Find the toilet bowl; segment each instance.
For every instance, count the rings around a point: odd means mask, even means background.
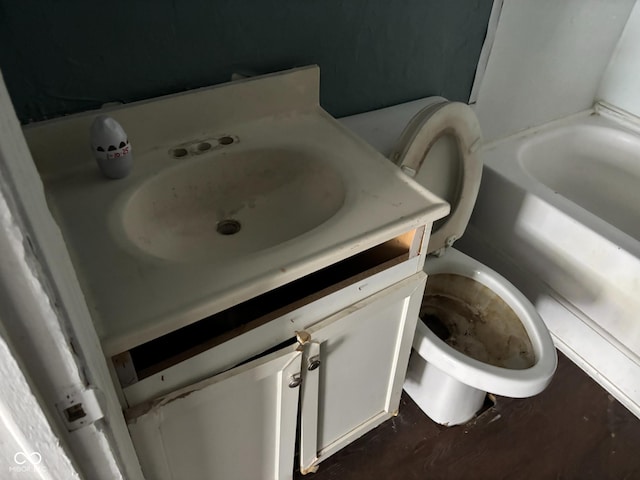
[[[441,257],[428,258],[424,268],[432,282],[442,275],[454,276],[456,280],[463,280],[462,292],[452,291],[451,295],[463,305],[467,307],[463,294],[472,288],[469,284],[487,288],[479,300],[472,296],[473,303],[468,308],[476,323],[486,322],[482,338],[473,337],[480,345],[477,349],[475,344],[451,346],[451,341],[442,338],[423,321],[427,315],[422,314],[418,323],[404,389],[431,419],[441,424],[454,425],[468,422],[482,406],[487,392],[507,397],[524,398],[540,393],[548,385],[556,368],[557,354],[547,329],[532,304],[510,282],[493,270],[463,253],[451,248]],[[429,299],[431,286],[428,278],[425,300]],[[458,335],[465,336],[466,331],[458,331]]]
[[[475,203],[480,183],[482,166],[476,152],[481,143],[481,134],[477,118],[469,106],[439,97],[430,98],[343,119],[344,123],[393,161],[410,177],[451,203],[451,214],[434,225],[427,249],[428,254],[424,267],[428,277],[404,389],[424,412],[437,423],[453,426],[469,421],[483,405],[487,392],[503,396],[525,398],[541,392],[550,382],[557,365],[557,354],[551,338],[542,320],[531,303],[506,279],[488,267],[451,247],[463,234]]]

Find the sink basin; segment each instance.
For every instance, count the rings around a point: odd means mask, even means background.
[[[339,210],[344,202],[345,188],[342,179],[331,165],[305,152],[282,148],[271,148],[213,153],[186,160],[175,168],[168,169],[142,183],[124,203],[121,219],[126,238],[145,253],[167,260],[184,261],[220,261],[269,248],[296,237],[322,224]]]

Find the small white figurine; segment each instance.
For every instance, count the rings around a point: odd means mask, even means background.
[[[117,179],[125,177],[130,173],[133,165],[132,150],[127,136],[121,125],[114,119],[108,116],[100,115],[93,122],[90,130],[91,146],[93,154],[103,175],[109,178]]]

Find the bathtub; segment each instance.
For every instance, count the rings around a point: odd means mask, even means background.
[[[468,230],[456,246],[506,276],[534,303],[548,327],[558,348],[582,368],[636,415],[640,416],[640,128],[602,109],[573,116],[484,146],[480,154],[484,167],[480,192]]]

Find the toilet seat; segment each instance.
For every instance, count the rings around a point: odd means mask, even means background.
[[[429,179],[430,183],[445,182],[450,183],[451,198],[445,198],[451,205],[451,213],[438,228],[434,227],[427,250],[428,254],[436,253],[445,255],[430,256],[425,263],[424,270],[430,275],[442,273],[463,275],[484,285],[496,294],[515,311],[530,338],[537,361],[534,366],[521,370],[513,370],[488,364],[472,358],[445,344],[422,322],[418,322],[413,347],[421,357],[428,358],[428,362],[454,378],[464,379],[464,384],[480,390],[516,398],[528,397],[537,393],[549,380],[555,368],[555,355],[549,354],[548,347],[553,345],[533,305],[508,281],[490,268],[453,248],[448,248],[464,233],[477,197],[481,178],[482,163],[475,153],[481,142],[481,131],[476,115],[468,105],[435,98],[433,103],[426,106],[408,123],[396,145],[391,159],[406,173],[421,183],[420,179]],[[439,168],[437,158],[430,154],[432,148],[444,135],[449,135],[456,140],[459,168],[453,172]],[[451,158],[439,159],[451,162]]]
[[[390,158],[409,176],[451,204],[451,215],[435,223],[427,251],[432,254],[425,261],[424,270],[428,275],[451,274],[469,278],[489,289],[514,311],[530,339],[536,363],[526,369],[512,369],[484,363],[458,351],[441,339],[422,322],[418,323],[404,386],[405,391],[432,420],[445,425],[456,425],[469,421],[481,406],[487,392],[514,397],[526,397],[541,392],[550,382],[557,364],[557,357],[551,336],[535,308],[517,288],[491,268],[453,248],[448,248],[464,232],[478,193],[482,166],[476,153],[481,141],[480,126],[471,108],[464,104],[452,103],[441,97],[431,97],[343,119],[344,123],[385,154],[391,152]],[[408,121],[408,125],[394,146],[399,130]]]
[[[477,117],[468,105],[457,102],[451,102],[441,99],[423,109],[411,120],[402,133],[390,158],[408,175],[415,178],[419,172],[429,175],[433,180],[441,183],[446,182],[451,186],[452,198],[443,198],[451,204],[451,212],[441,225],[435,225],[430,237],[427,253],[434,253],[452,245],[454,241],[461,237],[465,230],[469,220],[478,194],[483,165],[475,153],[481,143],[481,131]],[[457,173],[452,174],[448,171],[439,170],[436,163],[429,161],[429,153],[436,142],[447,135],[452,135],[456,142],[460,166]]]
[[[445,274],[466,277],[484,286],[503,301],[515,314],[528,335],[535,358],[534,365],[523,369],[512,369],[483,362],[457,350],[442,340],[422,321],[418,322],[413,344],[414,353],[410,361],[404,388],[423,411],[436,422],[447,425],[453,425],[467,422],[482,405],[486,392],[517,398],[529,397],[540,392],[548,385],[556,368],[557,358],[552,340],[536,309],[520,291],[503,277],[485,265],[450,247],[464,233],[476,201],[481,179],[482,163],[475,153],[481,142],[481,132],[477,118],[469,106],[438,98],[416,114],[403,131],[391,158],[403,171],[430,190],[447,184],[446,195],[440,195],[452,205],[450,215],[434,225],[427,251],[430,256],[425,260],[424,270],[429,275]],[[455,140],[455,150],[442,150],[434,147],[444,136]],[[456,168],[443,167],[456,161]]]
[[[472,211],[479,188],[482,166],[475,153],[482,139],[478,122],[470,107],[459,103],[450,103],[442,97],[431,97],[347,118],[341,121],[384,153],[392,152],[390,157],[407,175],[451,204],[451,215],[435,223],[427,251],[438,255],[429,255],[424,264],[424,270],[428,275],[451,274],[469,278],[483,285],[494,293],[514,311],[529,337],[537,361],[533,366],[523,369],[513,369],[491,365],[465,355],[443,341],[423,323],[419,320],[404,386],[405,391],[432,420],[445,425],[461,424],[471,419],[481,406],[487,391],[500,395],[515,397],[525,397],[539,393],[548,385],[556,368],[557,360],[554,344],[546,327],[535,308],[517,288],[491,268],[449,246],[463,234]],[[400,127],[410,121],[394,146]],[[448,182],[447,188],[441,189],[443,182]],[[458,162],[452,161],[454,154]],[[454,168],[446,167],[454,163]]]

